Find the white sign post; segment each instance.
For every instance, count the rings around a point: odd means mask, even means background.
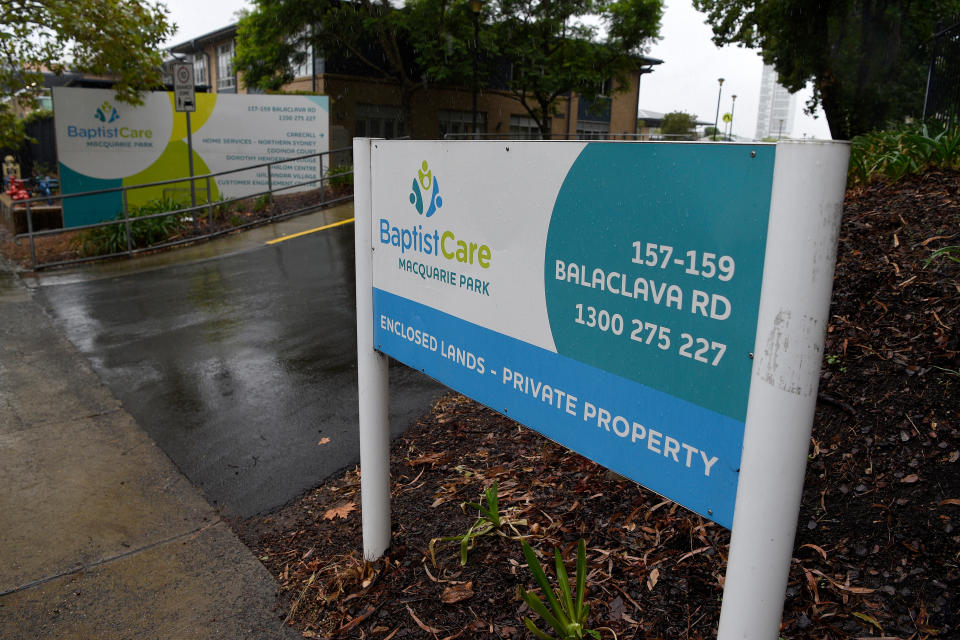
[[[361,463],[365,558],[377,558],[390,544],[386,353],[550,438],[733,530],[719,631],[721,640],[775,638],[778,632],[801,495],[827,321],[849,148],[846,143],[713,144],[544,142],[435,142],[354,140]]]

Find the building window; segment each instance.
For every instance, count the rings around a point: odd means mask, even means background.
[[[405,136],[401,108],[396,106],[360,104],[356,108],[355,137],[384,138],[388,139],[401,137]]]
[[[596,122],[578,122],[576,130],[577,139],[583,140],[600,139],[607,139],[609,136],[609,124]]]
[[[510,133],[512,138],[517,139],[542,139],[542,137],[539,126],[533,118],[526,116],[510,115]],[[547,126],[549,131],[549,120]]]
[[[294,78],[307,77],[313,75],[311,72],[313,59],[311,42],[302,42],[297,46],[295,55],[303,55],[303,62],[297,63],[291,57],[291,70]],[[308,33],[303,33],[300,37],[306,37]]]
[[[236,81],[233,64],[234,50],[234,44],[232,40],[227,43],[217,46],[217,90],[225,92],[236,91]]]
[[[195,85],[200,85],[205,86],[208,82],[207,76],[206,57],[201,52],[200,54],[195,54],[193,58],[194,76],[194,81]]]
[[[472,133],[473,117],[472,111],[440,110],[438,115],[440,134],[441,138],[445,137],[449,134],[451,138],[463,137]],[[487,114],[484,112],[478,112],[477,117],[477,133],[485,133],[487,130]]]

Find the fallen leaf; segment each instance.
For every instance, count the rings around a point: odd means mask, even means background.
[[[423,623],[414,613],[410,606],[406,605],[409,614],[414,621],[420,628],[426,632],[435,634],[441,632],[439,629],[431,627]]]
[[[833,587],[849,593],[860,595],[865,595],[874,593],[876,589],[861,587],[850,586],[841,583],[818,570],[814,569],[808,572],[805,568],[804,571],[808,573],[808,579],[812,578],[809,574],[815,574],[827,580]]]
[[[919,479],[918,474],[909,474],[900,480],[901,483],[916,483]]]
[[[623,618],[625,611],[625,604],[622,597],[619,596],[610,602],[609,608],[608,619],[612,622],[618,622]]]
[[[678,559],[676,563],[678,565],[687,559],[693,556],[703,552],[712,548],[709,544],[708,546],[704,546],[697,549],[689,552],[685,554]]]
[[[955,499],[946,499],[942,501],[937,505],[939,506],[950,505],[955,505],[960,506],[960,499],[959,499],[953,498]]]
[[[347,518],[348,514],[354,510],[355,510],[356,506],[354,502],[348,502],[333,508],[326,511],[323,517],[326,520],[331,520],[337,518]]]
[[[329,437],[324,437],[318,442],[318,446],[321,446],[327,444],[331,441]]]
[[[801,545],[801,548],[807,547],[812,549],[818,552],[823,558],[825,562],[828,558],[828,553],[821,547],[817,545],[811,543],[808,543]]]
[[[647,587],[651,592],[656,585],[659,577],[659,570],[655,567],[650,573],[647,580]]]
[[[954,236],[945,236],[939,235],[937,236],[933,236],[927,239],[920,243],[920,245],[925,247],[930,243],[935,240],[944,239],[949,239]]]
[[[444,461],[450,456],[449,452],[443,451],[424,455],[406,462],[407,466],[413,466],[423,464],[428,464],[433,465]]]
[[[867,614],[857,612],[853,612],[853,616],[854,616],[872,625],[882,632],[884,631],[881,626],[877,620],[871,616]]]
[[[474,595],[472,588],[472,581],[465,584],[457,584],[445,588],[441,595],[441,601],[447,604],[453,604],[468,599]]]

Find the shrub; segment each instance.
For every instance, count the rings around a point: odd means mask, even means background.
[[[176,236],[183,229],[183,224],[177,215],[173,215],[144,219],[140,218],[160,213],[177,211],[182,207],[176,200],[166,199],[152,201],[144,205],[131,207],[129,211],[131,237],[130,244],[133,249],[146,247],[164,242]],[[113,219],[119,223],[89,229],[78,235],[78,252],[83,256],[98,256],[119,253],[127,250],[126,226],[123,222],[124,218],[122,212]]]
[[[855,137],[851,144],[851,156],[848,174],[848,185],[866,184],[875,179],[884,179],[893,182],[909,174],[918,174],[932,168],[949,169],[960,168],[960,127],[956,123],[946,127],[936,124],[912,124],[896,129],[870,133]]]
[[[270,203],[270,198],[269,194],[262,194],[256,198],[252,206],[253,212],[257,213],[261,213],[269,207]]]
[[[338,191],[346,188],[353,189],[353,168],[351,164],[344,164],[330,167],[327,172],[327,183],[333,189]]]

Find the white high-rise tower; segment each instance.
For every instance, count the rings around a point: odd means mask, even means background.
[[[772,65],[764,65],[762,73],[756,133],[755,139],[789,137],[794,123],[795,94],[791,94],[782,86],[778,82],[778,77]]]

